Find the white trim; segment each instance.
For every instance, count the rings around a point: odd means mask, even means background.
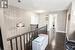
[[[68,41],[75,42],[75,40],[70,40]]]
[[[75,40],[70,40],[67,36],[67,40],[73,42],[75,42]]]
[[[57,32],[66,33],[65,31],[55,31]]]

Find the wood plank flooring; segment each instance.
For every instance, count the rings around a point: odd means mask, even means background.
[[[54,43],[55,46],[54,46],[51,44],[50,43],[46,49],[47,50],[65,50],[64,44],[65,40],[65,36],[66,34],[65,33],[61,33],[57,32],[56,34],[56,38],[54,38],[52,42],[55,41],[55,45]]]
[[[46,50],[65,50],[64,44],[65,40],[65,36],[66,34],[65,33],[61,33],[57,32],[56,35],[57,36],[53,39],[52,43],[47,46]],[[55,44],[52,45],[52,44],[54,40]],[[29,50],[33,50],[30,48],[26,49]],[[53,46],[54,45],[56,46]]]

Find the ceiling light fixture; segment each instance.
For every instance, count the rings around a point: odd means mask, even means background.
[[[44,13],[46,11],[44,10],[38,10],[34,12],[38,13]]]
[[[7,8],[8,6],[8,1],[6,0],[2,0],[1,3],[1,7],[3,8]]]
[[[22,0],[18,0],[19,4],[21,1]]]

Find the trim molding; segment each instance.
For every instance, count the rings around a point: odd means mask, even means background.
[[[66,33],[65,31],[55,31],[57,32]]]

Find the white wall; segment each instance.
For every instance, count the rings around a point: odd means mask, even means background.
[[[75,30],[75,0],[73,0],[72,3],[71,15],[70,26],[69,34],[72,38],[71,34],[72,35]]]
[[[16,25],[17,24],[21,22],[21,23],[24,23],[25,24],[25,27],[22,29],[21,33],[23,33],[29,31],[29,28],[31,23],[31,18],[32,16],[36,16],[36,14],[32,12],[29,11],[25,11],[25,10],[16,7],[13,7],[13,6],[9,6],[9,8],[6,9],[4,9],[4,17],[5,17],[4,19],[5,19],[5,22],[8,32],[11,32],[9,34],[11,34],[12,35],[13,34],[14,37],[14,34],[17,35],[17,34],[19,30],[18,31]],[[15,33],[13,34],[13,33]],[[21,28],[20,28],[21,29]],[[16,31],[15,31],[16,30]]]
[[[46,20],[47,14],[46,14],[42,13],[44,14],[39,14],[39,27],[46,26],[47,22]]]
[[[66,23],[66,34],[67,32],[66,36],[68,37],[70,28],[70,24],[71,16],[71,12],[72,4],[70,4],[68,10],[67,8],[67,12]]]
[[[60,11],[56,13],[58,14],[57,18],[57,28],[56,32],[66,32],[66,17],[67,17],[66,13],[67,15],[66,11]]]
[[[6,31],[7,31],[5,24],[4,20],[5,22],[4,17],[3,11],[4,13],[3,8],[0,8],[0,24],[2,35],[3,40],[3,44],[4,48],[7,48],[7,43],[6,45],[7,41],[7,38],[6,40],[7,35]]]
[[[31,17],[31,24],[38,24],[39,18],[39,16],[34,16],[36,15],[32,16]]]
[[[7,42],[7,38],[17,35],[23,33],[28,32],[30,29],[30,27],[29,27],[31,23],[31,16],[37,15],[35,13],[28,11],[26,11],[22,9],[12,6],[9,6],[9,7],[2,10],[1,8],[0,11],[0,24],[2,31],[3,42],[4,46],[4,50],[10,50],[10,45],[8,41]],[[25,24],[25,27],[23,28],[17,28],[16,25],[18,23],[21,22]]]
[[[56,29],[55,27],[57,33],[58,32],[66,32],[66,19],[67,15],[65,14],[67,14],[65,10],[63,11],[59,11],[50,13],[50,15],[56,14],[58,15],[55,17],[55,25]],[[51,24],[48,25],[54,24],[52,23],[51,22],[54,22],[50,20],[52,20],[53,19],[49,19],[50,23],[51,23]],[[52,18],[50,16],[48,17]]]
[[[25,24],[25,27],[23,28],[21,33],[26,32],[28,29],[29,23],[30,25],[30,19],[29,21],[30,17],[31,16],[26,16],[28,15],[27,12],[26,12],[23,10],[16,7],[9,6],[9,7],[10,8],[4,9],[4,20],[6,21],[4,21],[6,25],[8,31],[6,31],[10,33],[8,33],[8,37],[12,35],[13,36],[19,34],[19,30],[17,29],[16,25],[21,22]],[[28,22],[28,23],[27,24],[27,22]],[[26,31],[23,31],[24,30]]]

